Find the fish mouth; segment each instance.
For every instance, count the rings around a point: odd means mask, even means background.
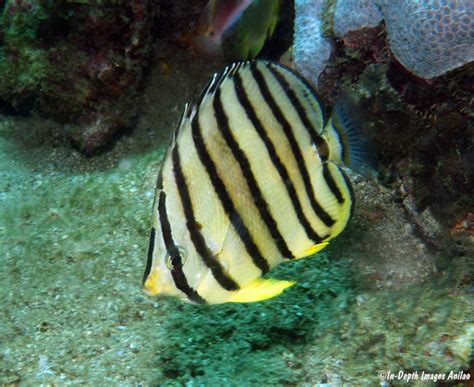
[[[150,289],[146,287],[143,287],[143,291],[145,295],[152,297],[157,296],[160,292],[159,290],[155,289]]]
[[[143,287],[143,291],[146,295],[150,296],[154,296],[158,295],[161,291],[161,286],[158,285],[158,275],[157,270],[152,270],[144,282]]]

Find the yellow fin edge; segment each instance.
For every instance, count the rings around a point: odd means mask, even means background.
[[[300,253],[296,254],[295,257],[297,259],[303,258],[314,254],[318,252],[324,248],[330,243],[328,242],[323,242],[318,244],[317,244],[305,250]]]
[[[258,278],[250,283],[246,286],[235,293],[229,300],[229,302],[238,302],[243,303],[260,301],[272,298],[282,293],[286,289],[294,285],[296,282],[290,281]]]

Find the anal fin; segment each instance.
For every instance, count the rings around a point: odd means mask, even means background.
[[[295,254],[295,258],[298,259],[300,259],[314,254],[318,252],[324,248],[330,243],[328,242],[321,242],[323,243],[316,244],[305,250],[304,250],[297,254]]]
[[[264,300],[272,298],[280,294],[287,288],[293,286],[296,282],[290,281],[258,278],[249,284],[238,291],[236,291],[234,296],[229,299],[229,302],[239,302],[243,303],[250,302],[255,302]]]

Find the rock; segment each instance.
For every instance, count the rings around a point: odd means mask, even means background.
[[[132,105],[125,102],[137,94],[144,70],[147,66],[151,45],[151,30],[153,19],[158,10],[158,0],[69,2],[15,1],[7,1],[1,15],[0,24],[3,34],[0,44],[0,105],[6,106],[2,110],[22,114],[34,111],[63,123],[83,125],[84,129],[81,135],[79,147],[91,153],[108,144],[121,129],[132,126],[132,121],[137,112],[137,104]],[[121,119],[108,119],[119,114]]]

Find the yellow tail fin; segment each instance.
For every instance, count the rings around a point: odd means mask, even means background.
[[[266,279],[258,278],[240,290],[235,292],[236,294],[228,300],[231,302],[241,302],[241,303],[262,301],[267,299],[272,298],[280,294],[287,288],[293,286],[295,282],[290,281],[270,279]]]

